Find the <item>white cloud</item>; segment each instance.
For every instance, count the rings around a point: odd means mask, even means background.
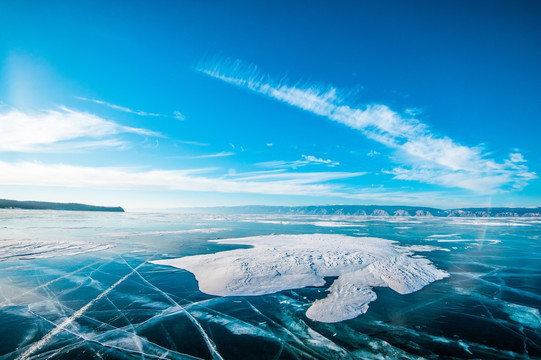
[[[345,104],[348,96],[339,96],[336,88],[311,85],[301,86],[290,86],[281,81],[275,81],[262,73],[255,65],[245,65],[240,61],[225,60],[221,62],[201,63],[197,70],[210,76],[237,86],[244,87],[253,91],[340,123],[360,131],[367,137],[396,151],[396,158],[403,166],[392,171],[396,179],[417,181],[490,193],[511,189],[519,189],[538,176],[524,165],[525,160],[520,153],[511,154],[510,159],[499,162],[493,159],[479,147],[470,147],[459,144],[447,137],[437,136],[424,124],[413,118],[402,116],[388,107],[380,104],[359,106]],[[481,178],[486,182],[481,186]],[[409,116],[415,113],[410,111]]]
[[[79,149],[102,146],[126,146],[123,142],[116,139],[103,139],[103,138],[122,133],[130,133],[147,136],[160,136],[159,134],[146,129],[128,127],[85,112],[77,112],[64,107],[60,107],[56,110],[49,110],[37,113],[26,113],[16,110],[0,111],[0,151],[11,151],[26,152],[58,150]],[[87,139],[101,139],[96,141]]]
[[[0,185],[35,186],[44,186],[64,188],[107,190],[178,191],[211,192],[225,193],[325,197],[332,199],[351,199],[380,204],[409,204],[416,205],[422,203],[428,206],[440,206],[444,204],[450,208],[472,203],[472,197],[461,197],[438,192],[418,192],[389,190],[382,187],[374,187],[349,189],[329,182],[361,176],[366,173],[332,172],[315,172],[299,173],[280,170],[258,171],[237,174],[233,169],[228,175],[215,177],[204,175],[216,169],[164,170],[143,170],[138,168],[118,167],[89,167],[59,164],[47,164],[35,162],[19,162],[11,163],[0,161]]]
[[[379,152],[375,150],[372,150],[370,151],[365,155],[369,157],[374,157],[380,154]]]
[[[166,116],[161,114],[155,113],[151,113],[139,110],[135,110],[125,107],[109,103],[101,100],[86,98],[87,97],[73,96],[77,99],[84,101],[91,102],[106,106],[113,109],[124,112],[137,115],[140,116],[146,116],[159,117]],[[178,114],[182,115],[179,111]],[[175,112],[175,118],[176,116],[176,112]]]
[[[310,155],[302,155],[301,159],[293,161],[283,161],[281,160],[262,162],[255,164],[262,167],[273,168],[291,168],[295,169],[299,167],[310,165],[325,165],[331,167],[337,166],[341,163],[326,159],[318,158],[314,156]]]
[[[179,111],[174,111],[173,115],[174,115],[173,117],[177,119],[182,121],[186,119],[184,115]]]
[[[404,113],[411,116],[417,116],[423,114],[424,110],[420,108],[408,108],[404,110]]]
[[[510,156],[510,161],[514,163],[521,163],[526,162],[522,154],[518,153],[511,153]]]
[[[52,186],[124,190],[164,190],[207,191],[229,193],[243,193],[287,195],[331,196],[339,188],[323,182],[353,177],[362,175],[362,173],[316,173],[264,173],[232,174],[228,177],[212,177],[200,175],[206,169],[180,170],[140,170],[131,168],[109,167],[88,167],[58,164],[53,165],[34,162],[24,162],[10,163],[0,161],[0,185]]]

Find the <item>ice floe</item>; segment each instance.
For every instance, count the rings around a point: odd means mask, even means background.
[[[325,277],[338,277],[330,287],[328,296],[313,303],[305,315],[312,320],[324,322],[337,322],[357,317],[368,310],[368,304],[377,298],[372,287],[389,287],[402,295],[414,292],[435,281],[448,276],[446,272],[438,269],[427,259],[413,255],[414,249],[400,246],[395,241],[368,237],[357,237],[335,234],[303,234],[301,235],[274,235],[229,239],[211,240],[221,244],[250,245],[254,248],[230,250],[218,253],[152,261],[153,264],[167,265],[187,270],[193,273],[198,281],[200,290],[208,294],[222,296],[253,296],[274,293],[282,290],[325,285]]]

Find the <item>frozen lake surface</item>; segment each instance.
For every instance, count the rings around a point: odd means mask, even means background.
[[[240,216],[36,211],[0,210],[0,359],[133,359],[150,358],[187,359],[264,359],[495,358],[541,358],[541,219],[529,219],[336,217],[328,216]]]

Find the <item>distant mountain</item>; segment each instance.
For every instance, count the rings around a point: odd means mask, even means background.
[[[533,208],[506,208],[502,207],[494,208],[468,208],[450,209],[444,210],[430,207],[398,206],[358,205],[326,205],[324,206],[304,206],[296,207],[274,206],[242,206],[224,207],[192,208],[176,209],[177,211],[182,212],[229,214],[279,214],[302,215],[342,215],[365,216],[413,216],[456,217],[541,217],[541,207]]]
[[[124,209],[121,207],[114,207],[96,206],[83,204],[73,203],[58,203],[50,202],[28,201],[20,201],[0,199],[0,209],[21,209],[44,210],[59,210],[82,211],[90,211],[113,212],[124,212]]]

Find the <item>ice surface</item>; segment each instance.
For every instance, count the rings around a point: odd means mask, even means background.
[[[439,238],[456,237],[460,235],[458,234],[434,234],[427,237],[430,238]]]
[[[537,329],[541,328],[541,316],[539,310],[537,309],[521,305],[513,304],[507,304],[503,310],[508,313],[511,319],[525,326],[533,329]]]
[[[17,360],[27,359],[35,352],[39,350],[47,344],[53,337],[61,332],[79,318],[95,303],[102,298],[106,296],[115,288],[120,284],[126,280],[132,273],[136,272],[138,268],[144,265],[142,262],[138,267],[133,269],[130,273],[124,276],[107,289],[100,294],[78,310],[72,315],[64,319],[59,325],[55,325],[55,328],[48,333],[38,341],[33,344],[29,347],[21,354],[17,358]]]
[[[408,247],[411,250],[417,252],[423,252],[440,251],[444,251],[449,252],[450,250],[446,248],[444,248],[428,245],[413,245]]]
[[[264,220],[266,219],[258,220],[252,220],[244,219],[243,222],[254,222],[266,224],[294,225],[309,225],[321,227],[366,227],[366,225],[352,222],[336,221],[329,220],[311,221],[303,221],[281,220]]]
[[[112,245],[106,244],[97,244],[88,242],[76,241],[42,241],[22,240],[0,240],[0,261],[4,261],[12,259],[21,259],[25,260],[39,258],[46,258],[56,256],[69,256],[88,252],[104,250],[112,247]]]
[[[148,236],[161,236],[170,235],[193,234],[208,234],[221,232],[226,231],[230,231],[232,228],[197,228],[195,229],[174,230],[162,231],[153,231],[131,232],[126,232],[106,233],[100,234],[107,236],[127,237]]]
[[[532,225],[528,227],[475,226],[457,223],[453,218],[422,218],[422,225],[389,223],[389,218],[356,218],[340,216],[274,216],[244,215],[221,217],[193,215],[133,213],[116,214],[27,211],[0,212],[0,242],[13,241],[27,247],[29,258],[22,253],[0,262],[0,359],[30,358],[35,359],[220,359],[417,359],[421,358],[486,359],[541,359],[540,275],[541,271],[541,225],[530,219],[458,219],[462,222],[495,220],[500,223],[521,222]],[[282,276],[314,274],[313,281],[325,280],[325,288],[294,289],[261,296],[235,297],[209,296],[200,292],[192,274],[176,268],[145,263],[149,260],[206,254],[223,246],[207,239],[290,233],[315,232],[350,235],[323,246],[318,240],[289,237],[280,244],[275,236],[266,246],[281,254],[287,251],[292,259],[306,255],[331,259],[336,251],[339,261],[356,255],[366,265],[329,260],[330,269],[320,269],[321,261],[312,259],[313,269],[301,270],[292,264],[292,273],[285,272]],[[390,267],[384,260],[405,256],[425,270],[420,255],[430,259],[437,267],[451,273],[452,277],[405,297],[389,289],[376,289],[373,284],[400,287],[387,279],[383,269]],[[362,311],[369,306],[368,313],[356,320],[334,323],[307,321],[305,314],[308,308],[323,317],[327,312],[332,321],[339,315]],[[352,227],[314,226],[316,222],[361,224],[364,235]],[[103,244],[114,244],[114,248],[73,256],[55,256],[84,250],[97,249]],[[252,287],[265,282],[257,266],[250,277]],[[273,264],[271,260],[261,262],[260,267],[283,269],[282,259]],[[383,240],[370,242],[360,236],[375,236],[399,241],[389,245]],[[260,252],[265,246],[250,244],[256,248],[246,250]],[[407,274],[411,272],[407,263],[401,265]],[[259,219],[270,220],[267,225],[259,225]],[[253,270],[255,266],[247,260],[246,268]],[[223,249],[248,248],[234,245]],[[335,277],[325,277],[328,273],[342,274]],[[47,257],[24,262],[31,257]],[[289,221],[295,226],[282,226]],[[252,251],[244,255],[250,260]]]
[[[395,241],[366,237],[362,238],[335,234],[304,234],[302,235],[272,235],[230,239],[212,240],[221,244],[250,245],[254,248],[232,250],[212,254],[191,256],[173,259],[151,261],[155,264],[167,265],[187,270],[193,273],[198,281],[200,290],[207,294],[223,296],[249,296],[274,293],[282,290],[325,285],[325,277],[338,277],[329,289],[329,295],[324,299],[315,301],[305,314],[311,319],[323,322],[337,322],[353,318],[367,311],[369,303],[377,298],[372,287],[389,287],[401,294],[407,294],[418,290],[432,282],[448,276],[446,272],[438,269],[427,259],[420,257],[412,257],[414,251],[410,248],[397,246]]]
[[[506,227],[527,226],[531,226],[530,221],[522,219],[517,221],[513,220],[501,221],[495,221],[494,219],[488,218],[484,219],[484,220],[476,218],[454,218],[453,223],[456,224],[464,225],[487,226],[499,226]]]

